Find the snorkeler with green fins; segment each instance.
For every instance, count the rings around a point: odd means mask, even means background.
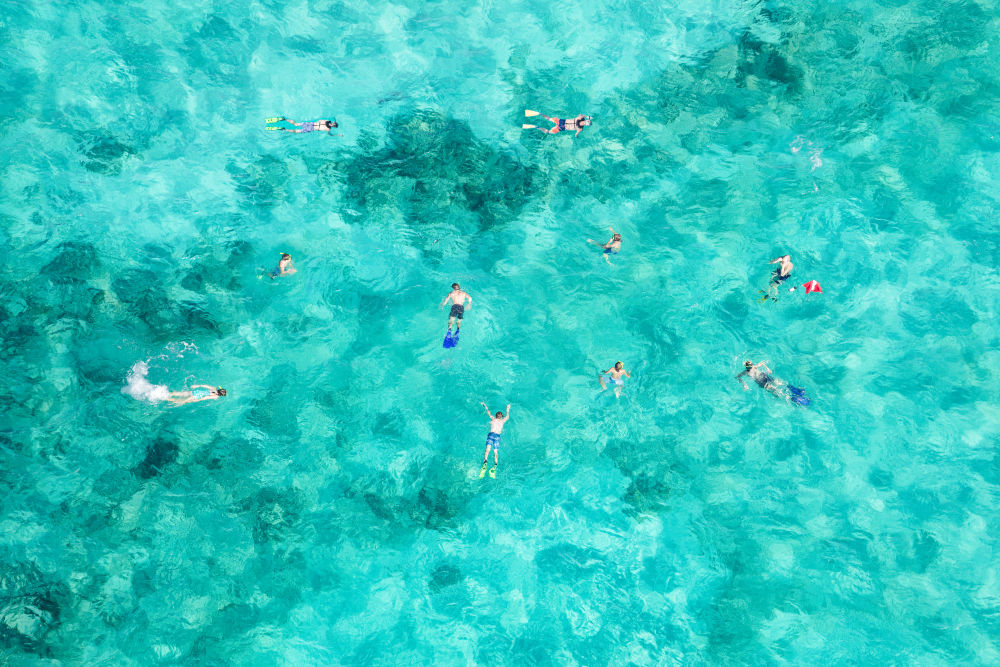
[[[489,410],[485,403],[481,403],[490,418],[490,431],[487,437],[486,448],[484,454],[484,458],[480,472],[479,477],[483,478],[487,471],[489,453],[492,446],[494,457],[494,465],[489,471],[490,478],[495,478],[498,464],[498,452],[500,447],[501,435],[505,423],[509,420],[510,404],[507,405],[506,414],[498,411],[494,416]]]
[[[283,131],[295,133],[307,133],[315,131],[322,131],[329,132],[334,128],[340,127],[334,118],[334,120],[321,119],[307,122],[297,122],[291,119],[283,117],[273,117],[265,119],[268,125],[265,129],[269,131]],[[282,127],[271,124],[285,122],[295,126],[294,128]]]

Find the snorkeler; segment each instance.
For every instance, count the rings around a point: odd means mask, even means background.
[[[746,359],[745,364],[745,369],[735,377],[743,386],[745,390],[750,389],[743,380],[742,376],[747,375],[763,388],[778,397],[802,407],[806,407],[812,404],[804,389],[794,386],[782,380],[776,379],[769,374],[773,372],[767,365],[767,360],[754,364]],[[763,368],[766,372],[759,370]]]
[[[630,372],[625,370],[621,361],[617,361],[612,368],[602,372],[599,377],[599,381],[603,391],[607,389],[606,381],[610,381],[614,385],[616,398],[620,398],[622,389],[624,384],[623,377],[631,378]],[[606,380],[605,376],[608,376]]]
[[[574,138],[579,135],[583,128],[592,125],[592,117],[590,116],[581,114],[573,119],[550,117],[535,111],[525,110],[525,117],[531,117],[539,115],[553,123],[554,127],[547,129],[530,124],[522,124],[522,129],[538,129],[543,132],[549,134],[555,134],[565,130],[576,130]]]
[[[297,269],[291,267],[292,261],[290,254],[286,253],[281,253],[280,259],[277,267],[270,272],[269,275],[272,280],[277,277],[296,273]]]
[[[468,307],[471,307],[472,299],[467,293],[461,290],[459,283],[452,283],[452,290],[444,299],[439,306],[439,310],[450,300],[452,304],[449,315],[448,326],[449,333],[453,325],[457,324],[456,332],[460,330],[467,299]]]
[[[307,133],[315,131],[321,131],[330,132],[331,129],[339,127],[338,123],[334,120],[330,120],[322,119],[310,122],[304,122],[300,123],[288,118],[280,117],[266,118],[267,125],[266,130],[273,131],[283,131],[297,133]],[[269,125],[277,122],[286,122],[294,125],[297,129]]]
[[[745,370],[738,374],[736,378],[743,386],[745,390],[749,390],[748,385],[741,379],[744,375],[748,376],[758,384],[762,388],[781,398],[788,399],[787,395],[781,391],[782,386],[786,384],[784,381],[775,379],[770,373],[774,373],[767,365],[768,361],[764,361],[754,364],[749,360],[745,360]]]
[[[790,259],[790,255],[783,255],[769,262],[769,264],[781,263],[779,267],[775,269],[771,277],[767,293],[760,291],[764,295],[760,301],[765,301],[769,298],[777,301],[779,289],[782,283],[789,278],[794,266]]]
[[[613,228],[609,226],[609,229],[613,236],[607,243],[602,244],[592,239],[587,239],[587,242],[603,248],[603,255],[606,262],[611,264],[609,256],[618,254],[621,249],[622,239],[621,234],[615,232]]]
[[[186,391],[172,392],[167,396],[167,400],[176,405],[180,405],[208,400],[216,400],[227,395],[226,390],[221,387],[214,387],[207,385],[192,385],[191,391]]]
[[[489,472],[491,478],[495,478],[498,464],[498,453],[500,445],[501,435],[504,425],[509,418],[510,404],[507,405],[506,414],[502,412],[497,412],[494,416],[483,401],[481,403],[490,418],[490,431],[487,437],[483,463],[480,472],[480,478],[484,477],[487,469],[488,461],[488,456],[492,446],[494,455],[494,465]]]

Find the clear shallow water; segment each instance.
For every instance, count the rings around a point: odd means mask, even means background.
[[[996,6],[987,3],[707,4],[590,4],[574,19],[541,2],[468,8],[454,3],[256,3],[246,10],[196,2],[9,6],[1,25],[2,266],[3,386],[0,634],[6,663],[593,664],[833,662],[996,663],[1000,600],[996,539],[998,482],[997,206],[1000,129]],[[178,388],[204,382],[228,387],[225,400],[169,409],[121,393],[135,362],[149,361],[149,382]],[[798,410],[731,380],[743,356],[770,359],[777,375],[809,390],[813,406]],[[757,304],[773,256],[791,251],[799,278],[820,280],[825,293]],[[487,424],[478,402],[513,405],[497,480],[477,479]],[[576,140],[521,132],[524,107],[555,114],[594,113],[597,123]],[[435,307],[455,279],[476,298],[457,350],[440,348],[445,314]],[[265,116],[322,117],[334,114],[345,137],[264,133]],[[596,372],[621,358],[634,375],[621,400],[597,393]],[[609,224],[624,234],[624,250],[608,268],[585,238],[605,239]],[[256,280],[282,250],[293,254],[300,273],[282,281]]]

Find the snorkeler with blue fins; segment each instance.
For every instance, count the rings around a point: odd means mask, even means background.
[[[782,399],[807,407],[811,402],[802,389],[793,386],[782,380],[777,379],[772,376],[773,371],[769,368],[766,360],[755,364],[746,359],[744,370],[735,377],[747,391],[749,386],[742,380],[743,376],[748,376],[758,384],[763,389]]]
[[[444,299],[439,306],[439,310],[451,300],[452,305],[449,313],[448,326],[443,345],[446,348],[450,348],[455,347],[458,343],[462,321],[466,306],[471,307],[472,299],[468,294],[461,289],[459,283],[452,283],[452,290]],[[457,324],[456,331],[453,336],[451,332],[452,326]]]

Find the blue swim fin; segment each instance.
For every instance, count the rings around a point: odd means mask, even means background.
[[[788,385],[788,389],[791,397],[791,401],[803,407],[810,405],[811,401],[805,394],[804,390],[800,388]]]
[[[442,345],[445,348],[450,348],[454,347],[454,343],[452,335],[450,328],[446,333]]]

